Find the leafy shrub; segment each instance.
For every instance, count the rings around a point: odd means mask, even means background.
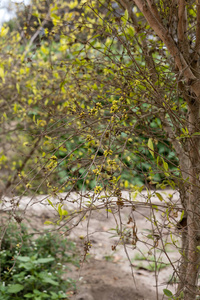
[[[66,292],[69,289],[75,289],[75,282],[71,279],[64,280],[62,276],[65,270],[67,264],[71,263],[77,265],[76,257],[73,253],[75,249],[75,244],[72,242],[67,240],[58,234],[46,232],[42,235],[34,239],[34,234],[29,234],[25,224],[18,225],[11,223],[6,227],[1,225],[1,237],[2,241],[1,245],[0,258],[1,262],[0,269],[1,280],[0,287],[0,299],[4,300],[11,299],[32,299],[36,300],[49,299],[67,299]]]

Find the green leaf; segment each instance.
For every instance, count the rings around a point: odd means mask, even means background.
[[[17,293],[25,288],[24,287],[24,286],[20,284],[12,284],[14,285],[10,285],[7,290],[7,293],[13,294],[11,293]]]
[[[151,138],[149,138],[148,142],[147,146],[148,144],[149,151],[153,157],[154,159],[154,148],[153,143]]]
[[[119,180],[120,180],[121,176],[122,175],[119,175],[116,180],[117,183]]]
[[[162,203],[163,199],[163,198],[161,194],[157,192],[155,194]]]
[[[126,9],[124,15],[124,17],[127,21],[128,19],[128,10]]]
[[[125,27],[128,20],[128,11],[126,8],[124,15],[125,16],[122,16],[121,20],[123,23]]]
[[[129,27],[128,30],[129,35],[132,37],[136,36],[135,35],[135,32],[133,28],[131,27]]]
[[[45,283],[49,283],[55,286],[58,286],[59,285],[58,282],[57,282],[52,279],[48,277],[44,278],[41,280]]]
[[[139,189],[138,187],[138,192],[141,193],[143,191],[144,187],[144,185],[142,185]]]
[[[48,225],[55,224],[51,221],[48,220],[43,223],[46,225]]]
[[[172,297],[173,295],[171,291],[167,289],[163,289],[164,294],[169,297]]]
[[[152,205],[152,208],[156,210],[157,212],[158,210],[158,206],[156,205]]]
[[[37,259],[34,263],[38,264],[43,263],[47,263],[51,262],[55,260],[55,258],[51,257],[47,258],[41,258]]]
[[[58,212],[60,216],[60,218],[63,214],[62,205],[60,203],[58,206]]]
[[[62,210],[62,216],[67,216],[68,215],[68,211],[63,209]]]
[[[138,195],[138,191],[136,191],[131,194],[132,198],[132,201],[135,201]]]
[[[183,210],[180,217],[180,220],[182,220],[185,213],[184,210]]]
[[[166,171],[168,171],[168,165],[163,159],[163,166]]]
[[[179,293],[179,298],[182,299],[184,299],[184,292],[182,290],[180,294]]]
[[[54,206],[52,202],[48,199],[47,198],[48,203],[54,208]]]
[[[96,35],[91,38],[95,39],[101,35],[99,34]]]
[[[30,261],[30,257],[26,256],[18,256],[17,259],[18,260],[22,262],[29,262]]]
[[[24,297],[29,298],[33,298],[33,294],[31,293],[27,293],[29,294],[25,294]]]

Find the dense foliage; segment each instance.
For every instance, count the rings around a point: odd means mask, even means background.
[[[27,228],[24,224],[18,225],[15,223],[10,223],[6,229],[2,222],[1,231],[2,238],[0,256],[1,261],[0,270],[1,283],[0,286],[0,295],[2,300],[13,299],[36,299],[40,300],[45,299],[66,299],[68,290],[75,290],[75,282],[69,278],[64,280],[62,277],[70,264],[78,265],[77,259],[75,253],[75,247],[74,243],[61,236],[56,233],[45,232],[42,236],[34,237],[37,232],[30,234]]]
[[[132,188],[139,185],[153,186],[163,182],[163,187],[173,185],[173,181],[178,175],[178,161],[168,140],[164,133],[159,115],[162,109],[154,109],[151,104],[155,92],[145,71],[147,67],[140,49],[139,41],[133,39],[135,33],[120,7],[115,8],[114,3],[94,3],[90,6],[81,3],[78,11],[76,2],[52,3],[47,7],[46,1],[39,1],[40,4],[32,7],[32,18],[27,11],[30,7],[26,7],[26,15],[22,10],[17,13],[24,17],[23,36],[18,30],[10,32],[8,27],[3,27],[1,35],[2,62],[1,69],[1,88],[4,93],[1,100],[2,121],[1,136],[2,153],[0,161],[5,176],[7,188],[12,186],[13,191],[44,193],[60,191],[69,191],[99,188],[109,184],[112,189],[119,180],[121,188]],[[162,54],[167,55],[166,51],[158,48],[154,54],[157,65],[157,70],[162,76],[157,83],[157,89],[164,88],[164,100],[163,105],[167,105],[168,97],[174,101],[173,110],[179,109],[183,115],[184,111],[180,104],[182,100],[172,93],[169,85],[174,85],[173,73],[169,72],[167,64],[162,62]],[[158,156],[157,165],[153,163],[154,159],[147,148],[149,138],[154,144],[155,152]],[[163,174],[164,166],[163,158],[166,160],[165,167],[169,165],[169,181],[162,181],[167,177]],[[51,23],[51,30],[42,23],[46,20]],[[32,21],[37,23],[36,30],[32,29]],[[97,30],[104,26],[102,36]],[[96,14],[96,10],[101,11],[102,18]],[[87,23],[82,16],[83,13],[87,15]],[[158,41],[151,39],[152,47]],[[96,24],[94,29],[90,24]]]

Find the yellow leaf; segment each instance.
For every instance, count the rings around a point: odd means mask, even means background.
[[[125,179],[124,187],[127,188],[129,187],[129,182],[126,180]]]
[[[46,46],[42,45],[40,49],[41,49],[42,52],[46,55],[50,54],[49,53],[49,49],[47,48],[44,47]]]
[[[44,120],[37,120],[37,125],[42,126],[40,127],[44,127],[46,125],[46,121]]]
[[[75,0],[71,1],[68,5],[70,9],[74,9],[76,6],[77,8],[78,2],[77,0],[73,1]]]
[[[0,161],[1,162],[6,162],[7,161],[7,157],[3,154],[2,156],[1,154]]]
[[[63,209],[62,210],[62,214],[63,216],[67,216],[68,215],[68,211]]]
[[[47,220],[47,221],[44,222],[45,225],[55,224],[52,222]]]
[[[5,83],[5,77],[4,68],[2,65],[0,68],[0,76],[2,79],[3,83]]]
[[[65,152],[66,151],[66,147],[65,149],[62,145],[60,148],[59,146],[59,150]]]
[[[7,120],[7,115],[5,111],[3,114],[4,119]]]
[[[20,87],[18,83],[16,84],[16,88],[19,94],[20,91]]]
[[[16,103],[15,102],[13,109],[15,114],[16,113],[18,112],[18,107]]]
[[[9,27],[2,27],[1,30],[0,36],[2,37],[6,36],[9,30]]]
[[[81,0],[80,5],[84,5],[88,0]]]

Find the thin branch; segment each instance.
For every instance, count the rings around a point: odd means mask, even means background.
[[[46,17],[43,21],[38,29],[31,38],[29,43],[27,47],[26,48],[26,49],[23,54],[25,60],[26,55],[28,54],[33,43],[38,36],[41,32],[44,26],[49,21],[50,11],[49,11],[46,16]]]
[[[132,21],[134,27],[136,31],[136,33],[139,29],[139,28],[136,16],[134,14],[132,8],[133,8],[131,3],[126,0],[118,0],[117,2],[121,5],[124,10],[127,9],[129,16]]]
[[[141,48],[142,48],[146,63],[148,68],[150,72],[150,76],[153,83],[155,83],[158,79],[158,75],[156,71],[154,60],[153,61],[152,55],[148,49],[147,41],[145,37],[141,42],[142,43]],[[133,12],[132,7],[132,5],[130,5],[130,2],[126,0],[118,0],[122,7],[128,11],[130,19],[131,19],[133,26],[136,32],[137,33],[140,29],[140,25],[139,27],[137,19]]]
[[[198,0],[196,1],[197,17],[196,33],[196,37],[195,50],[196,54],[198,54],[200,50],[200,0]]]
[[[187,19],[186,10],[186,5],[185,0],[179,0],[178,13],[178,29],[177,27],[178,33],[178,39],[180,48],[186,60],[189,56],[189,51],[188,42],[186,38],[187,22],[186,17]]]
[[[160,38],[166,46],[173,57],[178,68],[180,73],[180,78],[183,74],[187,82],[191,87],[192,91],[196,94],[197,97],[200,97],[200,84],[199,80],[193,73],[190,67],[183,56],[175,42],[169,33],[156,18],[155,18],[147,4],[142,0],[135,0],[135,2],[138,7],[143,14],[149,24],[154,31]]]

